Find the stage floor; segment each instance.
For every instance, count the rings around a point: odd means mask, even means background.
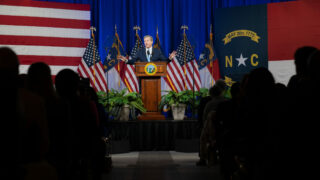
[[[200,167],[195,165],[198,160],[198,153],[185,153],[173,151],[145,151],[143,152],[134,152],[111,155],[113,164],[113,167],[110,173],[104,175],[103,179],[114,180],[126,179],[131,180],[142,180],[146,179],[161,180],[177,180],[181,179],[188,180],[198,179],[205,180],[213,179],[218,180],[222,180],[222,179],[218,165],[210,167]]]
[[[133,151],[168,151],[172,150],[180,152],[198,152],[199,142],[199,134],[200,136],[198,125],[196,120],[182,120],[178,121],[170,120],[145,120],[143,121],[132,121],[124,122],[114,121],[110,122],[111,130],[111,153],[123,153]]]

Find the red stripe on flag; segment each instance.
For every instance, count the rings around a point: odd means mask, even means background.
[[[133,67],[131,65],[127,65],[127,69],[130,68],[131,70],[132,71],[127,70],[126,78],[129,79],[131,79],[132,84],[133,83],[134,88],[132,87],[130,88],[136,92],[138,92],[138,86],[136,82],[137,79],[136,76],[131,73],[131,71],[134,72]],[[132,85],[127,81],[129,83],[130,87]]]
[[[169,71],[171,72],[171,76],[169,73],[168,75],[172,83],[172,84],[177,91],[182,90],[184,89],[183,76],[180,74],[178,69],[175,70],[179,73],[177,74],[176,75],[174,71],[175,67],[174,64],[176,63],[172,62],[168,65]]]
[[[49,27],[64,28],[86,29],[90,29],[90,21],[86,20],[78,20],[68,19],[52,18],[32,17],[20,16],[0,15],[0,24],[7,25],[29,26]]]
[[[97,75],[100,79],[100,81],[99,81],[102,87],[102,90],[105,91],[106,91],[107,87],[107,84],[103,68],[103,64],[101,62],[100,60],[100,62],[95,64],[95,66],[97,73],[96,73]]]
[[[190,90],[199,90],[200,87],[199,86],[198,82],[196,80],[197,78],[195,73],[193,76],[192,71],[189,66],[188,68],[189,73],[188,71],[189,75],[189,77],[186,77],[188,83],[190,88]]]
[[[292,1],[294,2],[272,3],[268,4],[267,16],[268,22],[268,53],[269,60],[288,60],[293,59],[294,54],[297,48],[304,46],[312,46],[320,48],[320,33],[319,29],[320,25],[320,21],[314,18],[320,17],[320,2],[298,1]]]
[[[192,71],[189,66],[190,65],[185,65],[186,69],[186,81],[188,85],[187,86],[188,89],[192,90],[193,86],[192,79],[193,81],[193,76]],[[189,74],[190,78],[188,76]],[[191,62],[187,63],[188,64]],[[191,88],[188,88],[189,87]]]
[[[194,85],[195,89],[195,90],[199,90],[201,85],[199,85],[198,81],[196,81],[197,79],[200,80],[200,77],[199,72],[197,67],[195,67],[195,62],[194,60],[188,63],[189,65],[188,64],[187,69],[191,78],[192,79],[187,78],[188,81],[190,85],[191,88],[191,90]],[[190,69],[190,65],[189,67],[190,64],[193,69]]]
[[[78,68],[79,75],[82,77],[89,78],[90,82],[90,83],[95,90],[96,91],[98,91],[100,87],[96,85],[98,84],[94,83],[93,78],[94,77],[92,73],[92,70],[89,68],[88,67],[83,60],[82,60],[79,66],[80,66],[83,71],[82,73]]]
[[[44,56],[26,55],[18,55],[18,59],[19,57],[20,64],[29,65],[30,65],[35,62],[42,62],[46,63],[50,65],[74,66],[78,66],[81,61],[81,57],[67,57],[61,56]]]
[[[180,64],[175,62],[175,60],[172,65],[172,69],[175,69],[178,74],[175,74],[173,70],[172,72],[174,76],[175,78],[175,79],[179,81],[179,85],[183,91],[185,82],[184,79],[184,74],[181,73],[185,73],[180,71],[179,72],[179,67],[177,67],[181,65]]]
[[[13,15],[9,11],[8,14],[3,14],[7,11],[2,12],[0,16],[0,24],[9,27],[2,30],[5,35],[0,35],[0,44],[5,45],[17,45],[21,49],[28,46],[38,46],[40,51],[45,46],[44,48],[48,49],[48,47],[59,47],[59,50],[63,50],[66,55],[69,48],[63,48],[67,47],[85,48],[89,41],[89,32],[88,35],[88,39],[72,38],[46,37],[42,37],[29,35],[20,36],[15,34],[23,32],[24,28],[35,27],[42,27],[40,28],[34,28],[39,31],[39,34],[43,34],[42,30],[46,31],[53,27],[59,28],[62,33],[65,27],[70,32],[74,31],[81,34],[82,35],[88,31],[90,26],[90,7],[89,5],[65,3],[32,1],[30,0],[0,0],[0,4],[1,8],[5,8],[5,5],[12,6],[11,9],[13,14],[21,14],[21,16]],[[73,57],[53,56],[44,55],[44,56],[28,53],[29,55],[19,55],[20,64],[29,65],[35,62],[44,62],[51,66],[60,66],[52,68],[60,69],[67,68],[71,66],[78,66],[81,62],[81,58],[83,55],[82,51],[78,51]],[[53,8],[49,11],[43,10],[43,14],[35,14],[40,17],[23,16],[24,12],[18,12],[27,9],[22,7],[40,7],[34,10],[41,10],[41,8]],[[47,18],[48,15],[49,17],[56,16],[60,16],[61,11],[69,14],[73,17],[77,17],[79,15],[84,16],[83,18],[89,20],[74,20],[67,17],[63,18]],[[18,24],[22,28],[15,28]],[[84,75],[89,77],[89,73]],[[70,10],[76,10],[74,11],[68,11]],[[64,55],[62,51],[62,55]]]
[[[164,77],[164,79],[166,83],[170,89],[176,91],[174,87],[171,86],[171,83],[170,83],[168,78],[166,77]]]
[[[138,85],[139,81],[138,78],[137,78],[135,73],[133,72],[135,72],[135,68],[131,65],[130,65],[132,73],[130,73],[130,77],[131,76],[134,83],[134,85],[137,93],[138,91],[139,93],[139,83]]]
[[[192,62],[192,66],[194,70],[195,79],[193,80],[197,80],[195,82],[197,89],[198,90],[200,90],[201,86],[201,80],[199,71],[196,60],[193,60]]]
[[[51,46],[70,47],[86,47],[89,41],[89,39],[69,38],[48,37],[28,36],[16,36],[4,35],[0,35],[0,44],[13,45],[33,45],[38,46],[36,45],[43,46]]]
[[[219,67],[219,63],[218,59],[217,59],[212,62],[213,67],[213,71],[211,67],[211,69],[210,73],[211,73],[215,81],[221,78]]]
[[[104,90],[103,89],[102,85],[97,77],[97,69],[96,67],[93,71],[93,67],[95,66],[93,66],[90,68],[91,72],[91,73],[93,77],[93,82],[96,84],[91,84],[97,86],[98,87],[100,87],[96,89]]]
[[[92,84],[91,82],[92,85],[97,87],[98,91],[99,89],[102,90],[103,89],[101,85],[99,85],[101,84],[96,82],[99,82],[96,76],[96,70],[92,70],[94,69],[92,68],[93,66],[90,68],[89,68],[91,72],[92,76]]]
[[[90,77],[91,73],[90,75],[89,72],[85,69],[89,67],[85,66],[87,65],[85,64],[81,61],[80,65],[79,65],[83,71],[82,73],[80,70],[80,68],[78,68],[79,75],[82,77],[88,78],[91,79],[91,75]]]
[[[82,60],[79,66],[80,66],[80,68],[78,68],[78,72],[81,77],[89,78],[91,82],[91,76],[90,75],[91,75],[91,72],[88,72],[86,68],[89,68],[86,66],[86,64],[84,64]],[[80,68],[83,70],[83,72],[82,71],[80,71]],[[90,74],[89,74],[90,73]]]
[[[1,0],[0,3],[0,5],[5,5],[24,6],[32,7],[51,8],[63,9],[76,10],[83,10],[88,11],[90,10],[90,6],[86,4],[65,3],[53,2],[32,1],[30,0]]]

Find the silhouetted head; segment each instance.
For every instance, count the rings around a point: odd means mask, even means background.
[[[209,89],[209,93],[211,97],[214,97],[222,95],[222,94],[226,88],[226,82],[225,84],[224,80],[218,79],[220,80],[217,80],[213,86]]]
[[[1,47],[0,50],[0,78],[1,88],[3,88],[8,89],[8,92],[10,91],[9,89],[12,88],[17,88],[18,86],[19,63],[18,57],[14,51],[7,47]]]
[[[9,73],[17,76],[19,73],[19,61],[17,56],[15,52],[9,48],[7,47],[1,47],[0,50],[0,69],[1,71],[5,71]]]
[[[261,96],[268,95],[274,87],[275,81],[270,71],[267,69],[263,67],[259,67],[261,68],[257,68],[251,71],[248,78],[246,89],[246,94],[250,96],[252,95],[255,96]]]
[[[28,70],[28,83],[27,81],[28,87],[31,91],[35,92],[40,95],[45,95],[48,93],[52,93],[53,89],[53,85],[52,80],[50,67],[45,63],[41,62],[38,62],[31,64]]]
[[[295,52],[294,56],[294,60],[296,68],[296,72],[298,76],[305,76],[307,72],[307,68],[308,60],[311,54],[315,52],[317,49],[317,48],[310,46],[305,46],[298,48]]]
[[[77,73],[70,69],[64,69],[60,71],[55,78],[56,91],[60,96],[65,97],[75,96],[76,95],[78,90],[79,84],[80,79]]]

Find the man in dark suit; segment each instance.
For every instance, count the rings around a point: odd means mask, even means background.
[[[144,42],[145,48],[141,48],[129,61],[126,57],[119,55],[118,58],[124,61],[128,64],[133,64],[138,61],[143,62],[165,61],[168,61],[168,58],[163,55],[160,49],[152,47],[153,43],[153,39],[152,36],[148,35],[144,36]],[[174,52],[170,54],[169,59],[170,60],[172,60],[176,54],[175,50]]]

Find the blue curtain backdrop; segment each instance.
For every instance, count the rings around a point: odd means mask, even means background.
[[[135,39],[133,28],[136,25],[140,26],[141,30],[139,34],[141,37],[148,34],[152,35],[155,39],[157,26],[158,27],[160,40],[163,53],[167,56],[172,51],[176,49],[181,39],[182,30],[179,28],[183,25],[187,25],[189,29],[186,33],[193,47],[197,59],[200,53],[209,37],[210,27],[211,23],[214,27],[214,12],[216,8],[243,6],[278,2],[293,1],[291,0],[158,0],[154,1],[150,0],[40,0],[44,1],[74,3],[91,4],[91,24],[97,28],[96,38],[102,60],[106,58],[106,48],[111,46],[115,30],[115,24],[117,27],[117,31],[127,53],[133,48]]]

